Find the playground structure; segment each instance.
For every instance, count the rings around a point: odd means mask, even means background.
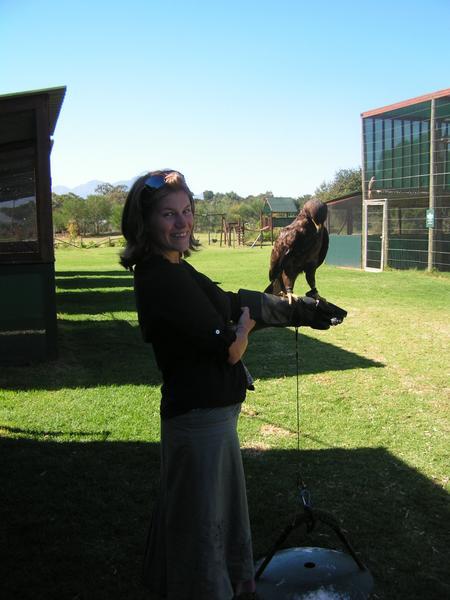
[[[260,223],[259,228],[252,228],[241,220],[227,221],[226,213],[206,213],[198,215],[197,219],[198,231],[208,232],[208,245],[219,243],[220,247],[225,246],[231,247],[247,245],[253,247],[257,245],[261,247],[268,242],[265,232],[270,232],[270,244],[272,245],[277,234],[276,229],[284,227],[292,222],[298,214],[298,206],[293,198],[267,197],[260,213]]]
[[[207,231],[208,237],[208,245],[219,243],[220,247],[224,246],[232,247],[248,245],[254,247],[256,244],[263,245],[263,232],[269,230],[270,226],[263,226],[258,229],[251,228],[240,219],[236,221],[227,221],[225,213],[209,213],[200,215],[197,221],[200,226],[199,230]],[[252,234],[257,233],[256,239],[252,241],[248,240],[248,234]]]

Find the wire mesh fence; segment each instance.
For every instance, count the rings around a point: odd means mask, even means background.
[[[410,199],[398,199],[394,202],[390,201],[387,207],[387,251],[386,264],[391,267],[399,269],[415,268],[420,269],[426,269],[430,266],[441,271],[450,271],[450,205],[448,197],[441,196],[436,198],[436,203],[431,214],[428,199],[418,199],[414,202]]]

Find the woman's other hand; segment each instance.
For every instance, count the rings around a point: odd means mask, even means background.
[[[248,335],[257,322],[250,317],[249,307],[242,307],[242,313],[237,324],[236,333],[236,340],[230,345],[229,350],[228,362],[233,365],[237,363],[242,357],[248,345]]]

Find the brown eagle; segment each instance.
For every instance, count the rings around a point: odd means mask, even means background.
[[[327,253],[329,242],[328,232],[324,224],[327,216],[327,205],[318,200],[314,199],[307,201],[293,222],[281,230],[272,250],[269,275],[271,283],[264,291],[275,295],[286,294],[291,304],[293,288],[297,277],[303,271],[311,290],[306,295],[316,298],[320,297],[316,288],[315,274],[316,270],[323,262]]]

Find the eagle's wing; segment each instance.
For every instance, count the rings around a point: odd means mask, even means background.
[[[270,281],[274,281],[282,272],[286,257],[291,252],[294,245],[297,234],[296,228],[294,227],[295,221],[294,222],[282,230],[274,244],[271,255],[269,274]]]
[[[324,261],[326,257],[328,251],[329,245],[329,235],[327,230],[324,226],[323,231],[322,244],[320,250],[316,266],[319,267]]]
[[[274,243],[270,260],[269,278],[271,282],[279,277],[283,271],[287,260],[290,261],[292,252],[300,245],[302,245],[301,239],[304,234],[305,227],[305,219],[302,217],[297,217],[291,224],[281,230],[280,234]]]

